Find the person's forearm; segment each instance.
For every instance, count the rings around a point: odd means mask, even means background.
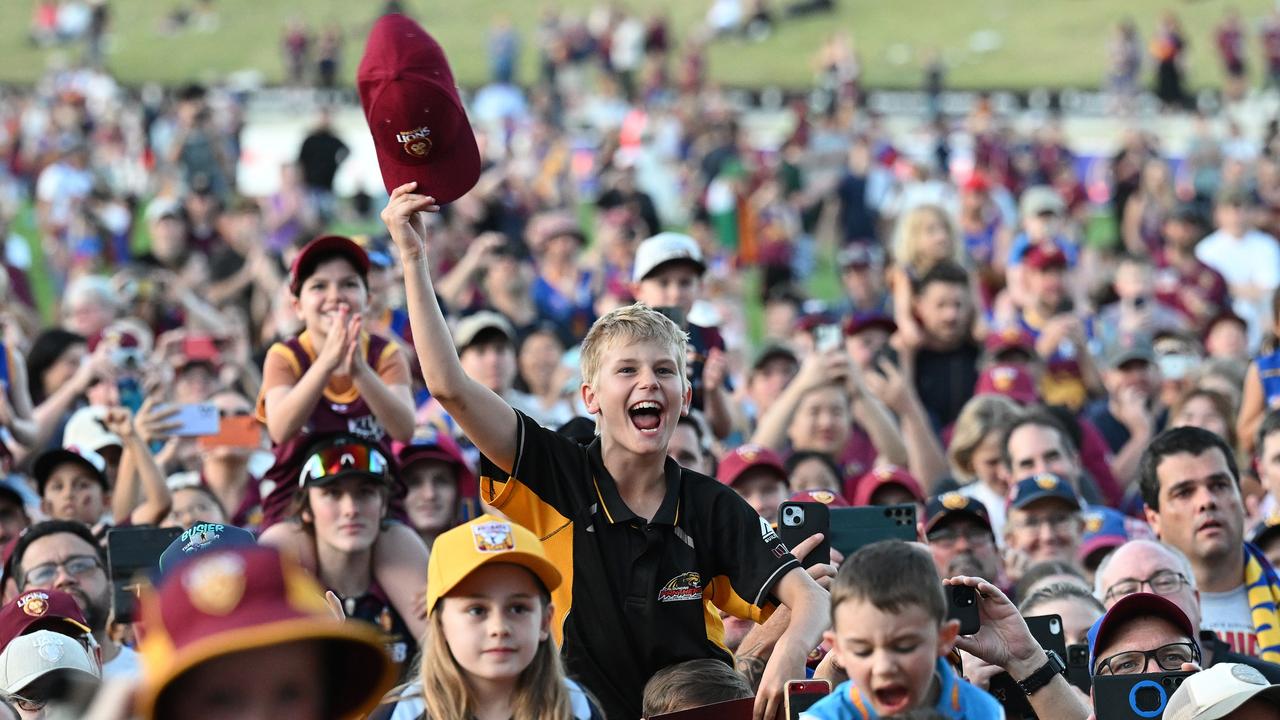
[[[34,450],[39,434],[39,429],[38,425],[34,419],[19,418],[15,417],[9,425],[9,429],[15,441],[26,448]]]
[[[127,438],[122,438],[124,443],[111,498],[111,509],[113,518],[118,522],[131,516],[137,501],[137,484],[135,474],[135,463],[132,443]]]
[[[33,416],[36,426],[36,435],[31,446],[33,450],[47,443],[59,426],[59,423],[79,396],[83,393],[84,389],[74,383],[66,383],[60,387],[43,402],[34,409]]]
[[[132,510],[131,520],[134,525],[159,524],[168,514],[173,502],[163,474],[148,446],[138,436],[132,436],[127,442],[136,467],[136,473],[141,486],[144,499],[142,504]]]
[[[400,391],[385,384],[373,369],[365,366],[362,371],[355,374],[353,378],[355,385],[361,396],[369,406],[375,416],[395,441],[408,442],[414,435],[414,409],[411,398],[411,393],[407,386],[399,386]]]
[[[471,254],[466,254],[458,264],[435,283],[434,291],[451,307],[463,307],[467,305],[467,293],[472,289],[476,275],[477,264],[475,257]]]
[[[823,632],[830,627],[830,595],[806,575],[802,590],[787,607],[791,612],[786,628],[775,644],[775,652],[781,648],[786,647],[796,650],[804,658],[820,644]]]
[[[449,330],[436,297],[425,257],[403,257],[407,307],[410,313],[414,344],[426,384],[431,394],[442,402],[461,396],[464,387],[470,380],[463,371]]]
[[[909,464],[909,455],[901,433],[888,410],[881,402],[864,392],[853,403],[853,414],[855,419],[867,433],[880,458],[892,464],[905,467]]]
[[[203,328],[208,332],[215,335],[224,334],[229,330],[227,321],[214,307],[202,299],[193,291],[188,290],[182,292],[180,300],[188,316],[188,322],[192,322]]]
[[[1093,359],[1087,346],[1077,346],[1076,351],[1076,357],[1082,380],[1089,394],[1095,396],[1105,394],[1105,386],[1101,375]],[[1042,357],[1049,357],[1048,354]]]
[[[722,440],[727,437],[732,431],[733,420],[726,393],[722,387],[705,387],[704,392],[704,409],[708,423],[713,434],[716,438]]]
[[[1091,714],[1091,709],[1085,704],[1080,695],[1068,682],[1064,675],[1058,674],[1048,683],[1027,698],[1038,717],[1059,720],[1087,720]],[[1015,681],[1021,681],[1026,679],[1047,662],[1047,656],[1041,650],[1033,658],[1023,661],[1012,661],[1005,669]]]
[[[266,412],[268,433],[273,443],[282,444],[302,429],[318,403],[328,382],[331,370],[314,363],[291,389],[268,408]]]
[[[913,391],[899,414],[906,451],[908,458],[907,468],[912,475],[920,481],[927,496],[933,496],[936,484],[949,474],[949,466],[938,438],[924,409]]]
[[[430,552],[421,538],[408,527],[400,523],[390,523],[380,534],[374,546],[373,571],[374,577],[415,638],[421,638],[426,630],[423,590],[427,582],[426,571]]]
[[[757,425],[751,439],[752,443],[780,451],[785,447],[787,440],[787,429],[804,393],[793,380],[783,391],[765,413],[758,418]]]
[[[1137,478],[1138,467],[1142,456],[1151,438],[1151,431],[1145,430],[1135,433],[1130,429],[1131,434],[1130,438],[1112,460],[1110,467],[1117,482],[1124,487],[1132,486]]]
[[[734,658],[734,667],[747,681],[753,691],[757,690],[766,665],[774,647],[785,632],[790,623],[791,613],[787,607],[777,607],[765,623],[757,625],[748,632],[739,645]]]

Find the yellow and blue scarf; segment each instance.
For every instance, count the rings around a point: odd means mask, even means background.
[[[1280,577],[1259,549],[1251,543],[1245,543],[1245,584],[1257,641],[1257,657],[1268,662],[1280,663]]]

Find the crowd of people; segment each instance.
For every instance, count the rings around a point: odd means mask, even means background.
[[[1280,676],[1280,214],[1280,143],[1206,118],[1183,158],[1150,133],[1124,132],[1098,188],[1083,185],[1071,140],[1055,122],[1024,136],[985,102],[942,128],[924,151],[841,92],[824,109],[796,103],[785,137],[770,145],[716,88],[658,73],[629,90],[625,67],[564,60],[521,97],[524,109],[497,122],[472,112],[483,167],[474,189],[446,204],[410,182],[381,199],[335,197],[333,177],[350,152],[324,110],[272,195],[247,197],[238,186],[244,99],[218,86],[134,93],[97,68],[59,70],[30,90],[0,95],[0,298],[0,544],[0,714],[99,717],[645,718],[720,701],[758,720],[781,714],[789,680],[826,680],[832,689],[803,718],[1105,718],[1126,675],[1173,672],[1165,718],[1275,717]],[[825,535],[783,544],[787,500],[845,507],[910,507],[915,541],[884,539],[842,555]],[[173,529],[131,609],[123,561],[106,547],[150,528]],[[969,589],[979,624],[962,631],[947,602]],[[1066,658],[1041,647],[1044,617],[1056,618]],[[218,416],[194,431],[191,408]],[[56,307],[41,305],[40,286],[55,287]]]

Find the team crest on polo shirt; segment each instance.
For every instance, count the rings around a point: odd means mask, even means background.
[[[965,508],[968,504],[968,498],[957,492],[951,492],[944,494],[941,498],[941,502],[944,508],[951,510],[957,510]]]
[[[473,537],[477,551],[488,553],[500,552],[513,550],[515,546],[511,524],[503,522],[489,522],[476,525],[472,525]]]
[[[1035,481],[1038,487],[1044,490],[1051,490],[1057,487],[1059,483],[1058,479],[1055,476],[1047,474],[1041,474],[1036,477]]]
[[[423,126],[412,130],[402,131],[396,135],[396,140],[401,143],[405,153],[415,158],[425,158],[432,148],[431,131],[429,127]]]
[[[671,579],[658,594],[658,602],[671,602],[697,600],[701,600],[703,593],[700,576],[698,572],[685,572]]]
[[[235,609],[243,596],[246,584],[244,559],[237,555],[225,554],[214,554],[210,557],[195,561],[190,570],[182,580],[190,601],[195,608],[208,615],[226,615]]]
[[[17,601],[19,606],[27,616],[38,617],[44,616],[48,612],[49,606],[48,602],[49,597],[45,592],[36,591],[22,596]]]

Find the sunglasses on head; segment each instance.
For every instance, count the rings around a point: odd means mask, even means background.
[[[301,487],[345,473],[357,472],[383,479],[388,478],[389,468],[387,459],[379,450],[361,444],[345,443],[322,448],[311,454],[303,464],[299,483]]]

